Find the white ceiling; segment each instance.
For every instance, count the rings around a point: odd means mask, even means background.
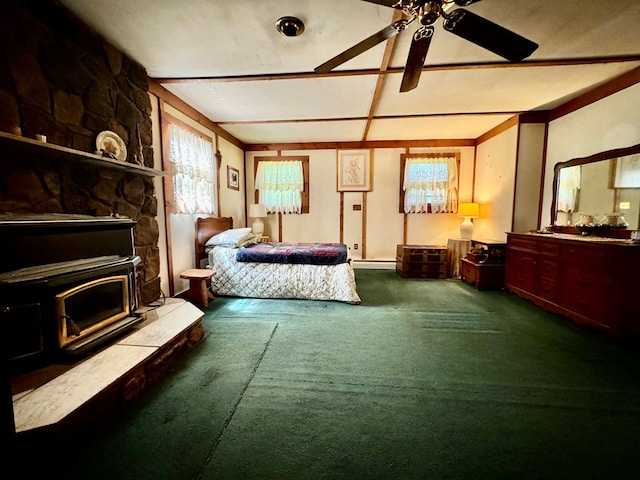
[[[465,8],[540,44],[538,50],[516,67],[491,53],[444,30],[439,20],[425,64],[417,89],[399,94],[400,81],[415,24],[397,36],[379,99],[375,93],[386,41],[335,69],[340,75],[318,75],[312,69],[393,22],[394,9],[359,0],[58,0],[84,22],[145,67],[149,76],[245,144],[434,139],[474,139],[510,117],[515,113],[552,108],[597,85],[640,66],[640,0],[484,0]],[[286,38],[275,29],[275,21],[282,16],[296,16],[306,24],[302,36]],[[462,68],[480,62],[482,68]],[[376,107],[367,129],[372,104]],[[612,57],[628,57],[614,62]]]

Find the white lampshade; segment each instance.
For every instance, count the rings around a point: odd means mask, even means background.
[[[460,237],[464,239],[471,239],[473,234],[473,223],[471,219],[479,217],[479,204],[475,203],[460,203],[458,211],[458,215],[464,217],[463,221],[460,225]]]
[[[267,216],[267,212],[266,207],[264,204],[251,204],[249,207],[249,217],[254,218],[263,218]]]
[[[249,207],[249,217],[253,218],[255,219],[252,225],[252,229],[254,234],[259,237],[263,236],[264,230],[264,224],[262,218],[267,217],[267,210],[265,204],[251,204]]]

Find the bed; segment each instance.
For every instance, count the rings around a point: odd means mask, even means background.
[[[214,268],[215,272],[211,279],[211,290],[214,295],[253,298],[272,298],[339,301],[350,304],[359,304],[361,301],[356,289],[355,274],[346,248],[342,244],[304,244],[303,249],[310,250],[313,258],[308,261],[295,256],[300,254],[299,248],[282,242],[259,243],[252,253],[249,246],[237,248],[230,243],[212,245],[211,239],[225,236],[228,233],[238,232],[242,229],[233,229],[233,219],[228,217],[197,218],[195,237],[196,267]],[[251,261],[256,249],[272,253],[272,259],[267,263],[260,261]],[[238,261],[238,253],[250,254],[247,261]],[[338,245],[342,245],[345,249],[337,249]],[[289,255],[289,250],[296,255]]]

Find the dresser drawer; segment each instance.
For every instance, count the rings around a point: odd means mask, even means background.
[[[548,256],[558,257],[560,254],[560,245],[556,243],[552,242],[538,242],[538,252],[543,255]]]
[[[561,246],[560,253],[563,262],[582,268],[585,271],[601,271],[608,270],[613,266],[615,258],[612,252],[605,248],[594,248],[593,246],[585,245],[568,244]]]
[[[602,324],[607,324],[607,314],[611,309],[608,301],[611,282],[609,278],[591,274],[586,274],[581,268],[571,267],[567,267],[561,278],[563,287],[560,298],[564,305],[568,308],[586,317],[588,317]]]
[[[555,303],[558,296],[558,284],[556,280],[551,278],[547,278],[541,277],[538,283],[537,293],[539,297],[545,300],[550,301]]]
[[[468,281],[473,282],[477,282],[477,276],[476,274],[477,270],[475,266],[469,262],[463,259],[460,266],[460,276]]]
[[[508,240],[508,248],[514,248],[535,251],[537,251],[537,241],[534,239],[510,236]]]
[[[598,324],[606,326],[609,324],[606,308],[602,304],[598,303],[597,299],[589,295],[576,295],[565,301],[564,306],[574,312]]]
[[[534,292],[536,288],[536,258],[535,254],[517,250],[509,250],[507,254],[506,271],[506,286],[521,289],[527,291]]]
[[[483,264],[474,262],[468,259],[462,259],[460,266],[460,276],[462,280],[470,283],[474,283],[477,289],[487,288],[500,289],[504,288],[505,268],[504,264]]]
[[[537,265],[538,270],[537,273],[540,276],[544,278],[556,280],[558,273],[558,262],[542,258],[538,260]]]

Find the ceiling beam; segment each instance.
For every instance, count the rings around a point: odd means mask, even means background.
[[[378,69],[336,70],[323,74],[312,72],[304,72],[227,76],[187,77],[162,77],[152,79],[159,84],[208,83],[249,82],[280,80],[339,77],[369,75],[382,75],[403,73],[404,67],[395,67],[384,70]],[[591,57],[564,59],[542,60],[533,60],[514,63],[501,61],[497,62],[483,62],[456,64],[425,65],[421,72],[478,69],[511,68],[549,67],[634,62],[640,61],[640,55],[621,55],[617,56]]]
[[[362,139],[364,142],[367,138],[370,127],[381,98],[386,76],[384,73],[387,69],[396,44],[397,36],[393,36],[386,41],[386,44],[382,59],[380,68],[371,102],[367,120],[364,130]],[[391,22],[393,24],[401,19],[403,15],[402,10],[394,10]]]
[[[549,115],[549,121],[554,120],[602,99],[608,96],[616,93],[640,82],[640,67],[638,67],[594,88],[588,92],[559,106],[551,111]]]
[[[377,120],[400,119],[423,118],[451,117],[462,116],[480,116],[503,115],[514,115],[522,113],[521,111],[496,111],[492,112],[462,112],[446,113],[424,114],[388,115],[369,117],[340,117],[322,118],[300,119],[261,120],[249,121],[228,121],[218,122],[219,126],[230,125],[274,124],[312,123],[317,122],[330,122],[353,121],[365,121],[371,118]]]
[[[245,151],[315,150],[336,149],[358,149],[381,148],[433,148],[456,147],[475,147],[475,139],[424,139],[422,140],[387,140],[371,141],[329,142],[311,142],[289,143],[265,144],[246,144]]]

